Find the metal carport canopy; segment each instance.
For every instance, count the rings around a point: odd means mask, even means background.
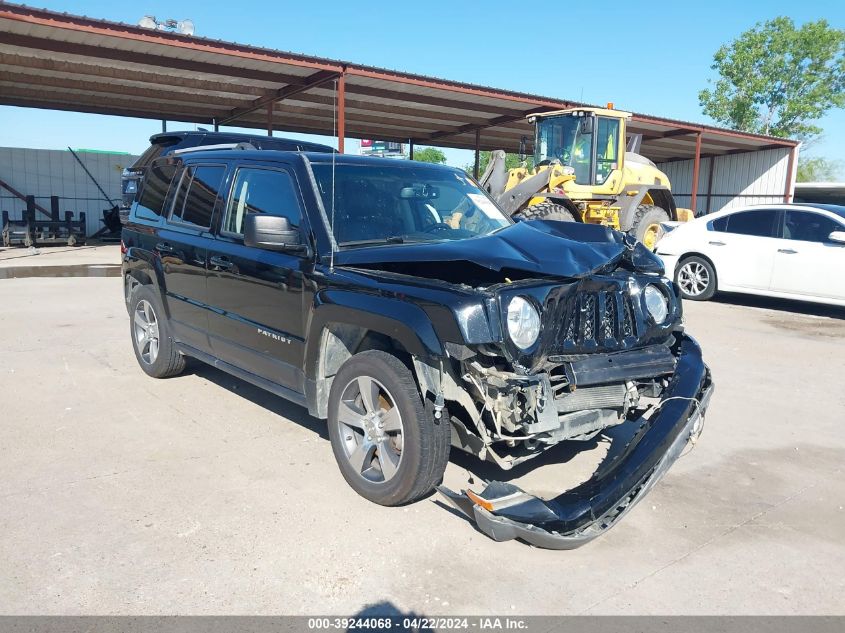
[[[0,104],[18,106],[288,131],[356,138],[366,138],[470,149],[517,151],[522,136],[532,137],[532,128],[524,118],[531,113],[575,106],[574,102],[480,86],[199,37],[146,29],[141,27],[2,2],[0,6]],[[643,134],[642,153],[658,163],[774,148],[795,148],[798,142],[634,113],[628,131]]]

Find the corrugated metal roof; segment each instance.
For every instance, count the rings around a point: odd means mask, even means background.
[[[480,148],[516,151],[523,136],[531,136],[532,128],[523,117],[534,111],[559,109],[579,104],[558,99],[401,72],[393,70],[212,39],[145,29],[137,26],[3,3],[0,7],[0,104],[14,105],[214,124],[214,120],[245,127],[266,128],[268,120],[266,102],[273,104],[271,121],[274,129],[329,135],[334,135],[336,99],[334,77],[343,75],[346,95],[345,120],[346,136],[434,144],[449,147],[474,148],[478,131]],[[721,128],[635,113],[628,130],[644,135],[643,153],[657,161],[689,159],[695,154],[696,136],[700,133],[702,156],[745,152],[763,148],[796,146],[795,141],[725,130]]]

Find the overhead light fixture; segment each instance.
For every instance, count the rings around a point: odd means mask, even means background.
[[[195,29],[193,21],[189,19],[185,19],[177,22],[176,29],[179,33],[190,36],[194,35]]]
[[[141,27],[156,30],[176,32],[185,35],[192,36],[195,32],[195,27],[193,21],[189,19],[179,20],[170,19],[160,22],[154,16],[146,15],[139,20],[138,25]]]

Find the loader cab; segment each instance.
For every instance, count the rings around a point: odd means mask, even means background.
[[[571,168],[575,185],[583,187],[596,187],[613,190],[621,178],[612,178],[613,173],[622,170],[625,150],[625,120],[631,115],[617,111],[594,108],[579,108],[532,116],[530,120],[535,126],[534,161],[537,166],[556,160],[566,167]]]

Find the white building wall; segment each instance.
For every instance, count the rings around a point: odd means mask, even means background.
[[[87,234],[91,235],[102,227],[102,211],[110,207],[97,188],[69,151],[0,147],[0,178],[22,194],[36,196],[36,203],[50,211],[50,195],[60,196],[60,217],[63,221],[65,211],[73,211],[75,220],[80,212],[86,212]],[[110,198],[117,204],[121,196],[121,171],[135,162],[137,155],[76,151],[79,157]],[[0,186],[0,210],[9,211],[12,219],[22,219],[26,203]],[[36,219],[49,219],[36,211]]]
[[[795,172],[788,174],[790,149],[779,148],[700,159],[700,164],[696,210],[698,215],[723,209],[752,204],[782,203],[787,181],[794,187]],[[656,166],[669,176],[672,190],[679,207],[690,208],[692,186],[693,160],[660,163]],[[713,171],[712,191],[708,190],[711,167]],[[711,194],[708,209],[708,193]]]

